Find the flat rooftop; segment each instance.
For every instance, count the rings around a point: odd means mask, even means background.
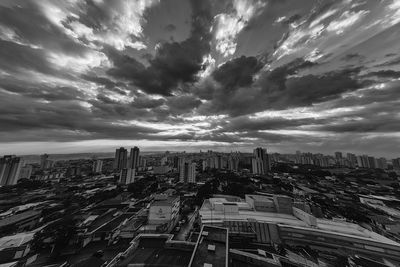
[[[222,211],[217,211],[213,209],[209,201],[205,200],[200,210],[201,219],[203,223],[207,224],[208,223],[224,220],[237,221],[248,221],[248,219],[253,219],[257,221],[265,222],[270,223],[279,223],[291,225],[306,226],[308,225],[294,216],[289,214],[285,214],[272,212],[264,212],[249,210],[243,210],[239,209],[238,213],[225,213]]]
[[[203,267],[205,263],[211,264],[214,267],[223,267],[227,266],[228,258],[228,230],[225,228],[214,227],[208,226],[203,226],[202,230],[199,237],[194,251],[191,260],[189,267]]]
[[[128,219],[134,215],[132,214],[124,213],[126,214],[122,214],[114,219],[113,219],[108,223],[107,223],[96,230],[98,232],[107,232],[111,231],[120,225],[124,220]]]
[[[164,199],[155,199],[151,204],[151,205],[162,206],[170,206],[179,198],[176,196],[170,196]]]
[[[305,222],[292,215],[273,212],[264,212],[248,210],[240,210],[236,213],[231,213],[222,211],[214,210],[209,200],[205,200],[200,210],[201,220],[203,224],[223,223],[225,221],[246,221],[253,220],[258,222],[276,224],[282,227],[297,229],[302,229],[306,231],[318,232],[322,234],[330,234],[338,236],[367,240],[373,242],[400,247],[400,244],[390,239],[362,227],[356,224],[347,222],[329,220],[323,219],[317,219],[317,223],[316,227],[311,227]]]
[[[369,241],[398,247],[400,250],[400,244],[392,240],[362,227],[355,224],[344,222],[336,222],[327,220],[323,220],[317,219],[318,224],[317,228],[303,227],[302,226],[286,225],[283,227],[295,229],[300,229],[308,231],[312,231],[316,233],[327,234],[332,234],[336,236],[348,237],[350,238]]]
[[[13,215],[9,217],[4,218],[0,220],[0,228],[3,227],[20,222],[21,221],[34,217],[39,216],[41,213],[41,211],[31,210],[24,212]]]
[[[143,264],[142,266],[183,266],[188,266],[189,261],[192,254],[192,250],[174,249],[175,248],[166,247],[165,244],[169,237],[141,237],[137,248],[134,252],[116,266],[128,266],[131,264]]]
[[[246,194],[246,197],[248,197],[256,201],[269,202],[273,202],[273,197],[262,195],[260,195]]]
[[[20,233],[13,235],[0,238],[0,251],[6,249],[15,247],[19,247],[32,240],[34,235],[34,233]]]
[[[116,218],[115,213],[119,212],[118,211],[117,209],[111,209],[102,216],[100,216],[96,217],[88,227],[88,231],[86,232],[90,233],[96,230],[100,227],[109,222],[115,218]]]

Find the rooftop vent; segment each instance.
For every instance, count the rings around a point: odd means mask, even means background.
[[[266,251],[259,249],[257,249],[258,254],[262,256],[266,257]]]
[[[215,245],[213,245],[209,244],[207,248],[210,252],[215,252]]]

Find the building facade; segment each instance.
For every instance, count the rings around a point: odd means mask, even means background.
[[[125,148],[121,147],[118,149],[116,149],[114,161],[114,169],[118,171],[119,171],[123,169],[127,168],[127,151]]]
[[[22,159],[13,155],[7,155],[0,159],[0,185],[13,185],[17,183],[23,163]]]
[[[266,172],[270,171],[270,162],[268,157],[267,150],[262,148],[256,148],[254,150],[252,162],[252,170],[254,174],[258,174],[262,175],[268,173]]]
[[[136,147],[132,148],[131,147],[129,160],[128,164],[128,168],[133,169],[137,169],[139,165],[139,156],[140,152],[139,148],[135,146]]]

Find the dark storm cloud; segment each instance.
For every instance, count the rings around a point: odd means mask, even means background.
[[[360,68],[345,69],[337,71],[329,72],[318,75],[311,75],[299,76],[298,73],[302,70],[314,66],[316,63],[300,60],[296,60],[285,65],[266,72],[260,73],[260,78],[256,81],[252,82],[252,77],[259,68],[250,68],[242,62],[244,59],[236,60],[222,66],[214,72],[213,77],[218,73],[222,71],[221,83],[216,83],[205,84],[214,89],[207,91],[213,95],[205,99],[211,99],[200,110],[205,113],[211,113],[220,112],[229,114],[232,116],[238,116],[268,109],[283,109],[291,107],[295,107],[308,106],[312,104],[327,101],[339,97],[342,93],[356,90],[365,85],[357,79]],[[229,66],[239,61],[238,69],[231,67],[225,68],[224,66]],[[199,95],[204,94],[204,90],[200,90]],[[258,66],[253,63],[249,66]]]
[[[165,100],[160,98],[161,99],[153,99],[143,96],[139,96],[141,97],[137,97],[131,105],[139,109],[153,109],[159,107],[165,103]]]
[[[202,103],[199,99],[192,95],[183,95],[181,96],[171,97],[167,98],[167,102],[166,103],[170,110],[172,114],[182,114],[189,113],[199,106]]]
[[[400,71],[388,70],[382,70],[380,71],[368,73],[368,75],[371,75],[384,78],[400,78]]]
[[[223,98],[230,94],[235,92],[238,88],[243,87],[251,86],[253,82],[253,78],[256,73],[262,68],[263,64],[255,57],[249,57],[241,56],[243,57],[236,58],[225,63],[212,72],[211,76],[213,79],[212,81],[208,79],[203,82],[200,87],[195,89],[196,94],[203,99],[207,99],[209,100],[217,98]]]
[[[288,76],[296,74],[299,71],[313,66],[317,64],[309,61],[305,61],[302,59],[297,59],[285,65],[278,67],[267,73],[261,79],[261,83],[263,83],[267,86],[273,84],[278,87],[279,90],[284,90],[285,88],[285,84],[287,80]]]
[[[28,138],[28,134],[45,129],[60,132],[51,140],[66,141],[73,137],[80,140],[102,138],[143,138],[150,133],[154,134],[159,132],[159,130],[149,128],[130,124],[119,123],[114,119],[109,119],[100,116],[81,106],[78,102],[64,101],[57,101],[57,103],[42,103],[18,96],[12,95],[1,95],[3,105],[0,106],[0,132],[5,133],[11,133],[22,138]],[[66,136],[62,135],[65,131]],[[42,140],[48,140],[43,137]]]
[[[378,114],[367,116],[361,119],[348,120],[344,122],[339,122],[335,124],[327,124],[317,128],[319,130],[335,132],[339,133],[350,132],[361,133],[376,132],[385,133],[392,132],[396,133],[400,132],[400,125],[397,118],[396,119],[396,114],[384,114],[386,115]]]
[[[192,22],[191,37],[182,42],[163,43],[157,51],[155,57],[149,60],[150,65],[146,67],[138,61],[111,48],[106,49],[105,52],[114,63],[114,67],[108,71],[108,74],[117,78],[121,78],[132,81],[135,85],[139,87],[144,91],[151,94],[158,94],[166,96],[170,96],[173,90],[181,83],[194,83],[197,79],[196,74],[203,68],[202,63],[204,55],[210,51],[210,43],[211,35],[209,31],[212,19],[208,1],[192,1]]]
[[[291,128],[295,128],[299,126],[318,124],[325,123],[325,119],[316,119],[312,118],[302,119],[287,119],[283,117],[271,118],[265,118],[253,119],[246,116],[239,117],[233,118],[226,121],[218,122],[218,126],[223,127],[218,132],[228,132],[247,131],[270,130],[277,130]]]
[[[286,82],[286,87],[284,91],[284,95],[279,96],[280,99],[284,98],[284,101],[287,106],[307,106],[319,102],[327,101],[339,97],[343,92],[353,91],[362,87],[363,85],[358,79],[353,76],[359,72],[360,70],[351,69],[332,72],[321,75],[310,75],[299,77],[289,78]]]
[[[232,60],[225,63],[213,72],[212,75],[215,80],[221,84],[223,89],[225,89],[223,93],[225,93],[238,87],[248,86],[252,84],[253,80],[253,75],[261,69],[263,65],[257,58],[253,57],[247,57],[243,56]]]
[[[362,107],[367,106],[374,105],[378,108],[375,110],[371,110],[371,107],[369,107],[370,112],[378,112],[398,110],[398,105],[396,103],[400,97],[400,90],[398,90],[400,86],[400,81],[393,81],[385,83],[384,89],[377,89],[373,86],[368,90],[362,90],[357,93],[359,94],[352,95],[332,101],[332,105],[328,105],[324,108],[341,107]],[[363,114],[367,116],[369,114]]]
[[[191,14],[171,19],[168,10],[175,10],[176,0],[160,3],[147,1],[143,9],[138,9],[129,1],[51,1],[6,1],[0,8],[0,55],[0,142],[23,141],[71,141],[101,139],[130,139],[200,141],[204,143],[220,142],[249,146],[287,143],[290,148],[310,144],[314,147],[338,149],[348,148],[350,143],[361,150],[371,143],[372,148],[394,150],[376,141],[398,143],[394,138],[399,131],[398,114],[400,96],[397,65],[400,61],[396,53],[394,29],[382,24],[365,28],[343,28],[343,32],[326,29],[332,21],[336,25],[349,24],[366,14],[361,22],[367,26],[391,16],[386,12],[367,9],[370,2],[359,8],[351,8],[343,1],[270,1],[241,27],[242,20],[238,20],[235,25],[219,25],[214,17],[223,13],[228,16],[238,12],[231,0],[215,1],[211,9],[208,1],[193,0],[181,9]],[[219,26],[223,34],[238,30],[233,39],[237,49],[232,57],[218,56],[215,39]],[[287,116],[289,108],[299,108],[306,113]],[[245,2],[242,11],[252,13],[253,2]],[[377,62],[386,67],[367,69]],[[275,48],[282,51],[272,50],[272,45],[284,36]],[[315,33],[320,25],[326,27],[321,32]],[[383,29],[391,35],[378,35]],[[315,62],[304,61],[311,57]],[[322,55],[316,60],[312,55]],[[208,62],[203,64],[206,55]]]

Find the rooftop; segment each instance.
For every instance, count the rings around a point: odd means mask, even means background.
[[[104,225],[112,220],[118,216],[118,210],[114,209],[111,209],[103,215],[97,217],[89,224],[87,232],[90,233],[91,233]]]
[[[20,233],[13,235],[0,238],[0,251],[6,249],[15,247],[19,247],[25,244],[33,239],[34,233]]]
[[[210,202],[212,199],[208,200],[205,200],[200,210],[201,220],[203,224],[221,223],[225,221],[246,221],[253,220],[266,223],[277,224],[281,227],[302,229],[308,231],[318,232],[322,234],[331,234],[336,236],[349,237],[361,240],[366,240],[383,244],[395,246],[400,248],[400,244],[394,241],[360,226],[356,224],[343,221],[336,221],[324,219],[317,219],[317,224],[313,227],[309,226],[306,222],[292,215],[273,212],[264,212],[249,210],[240,210],[236,213],[225,212],[222,210],[214,210]]]
[[[299,219],[292,215],[272,212],[263,212],[250,210],[245,210],[239,209],[239,213],[225,213],[222,211],[218,211],[213,209],[209,200],[205,200],[200,210],[201,219],[203,223],[207,223],[212,222],[223,220],[244,221],[248,221],[249,218],[259,221],[267,222],[272,223],[281,223],[285,224],[302,226],[306,226],[307,224]],[[244,203],[248,205],[245,201]]]
[[[203,226],[201,231],[194,251],[189,265],[191,267],[202,267],[206,264],[210,264],[214,267],[221,267],[228,266],[228,232],[227,228],[214,227],[210,226]]]
[[[163,206],[170,206],[179,198],[176,196],[168,196],[168,197],[160,199],[155,199],[152,203],[152,205]]]
[[[143,235],[138,237],[138,244],[136,249],[122,261],[116,266],[128,266],[131,264],[144,264],[141,266],[188,266],[189,261],[192,253],[192,249],[182,249],[166,246],[166,242],[173,236],[167,235]]]
[[[14,224],[32,217],[39,216],[41,213],[41,211],[34,210],[30,210],[25,212],[16,214],[12,216],[4,218],[0,220],[0,228],[3,227]]]

